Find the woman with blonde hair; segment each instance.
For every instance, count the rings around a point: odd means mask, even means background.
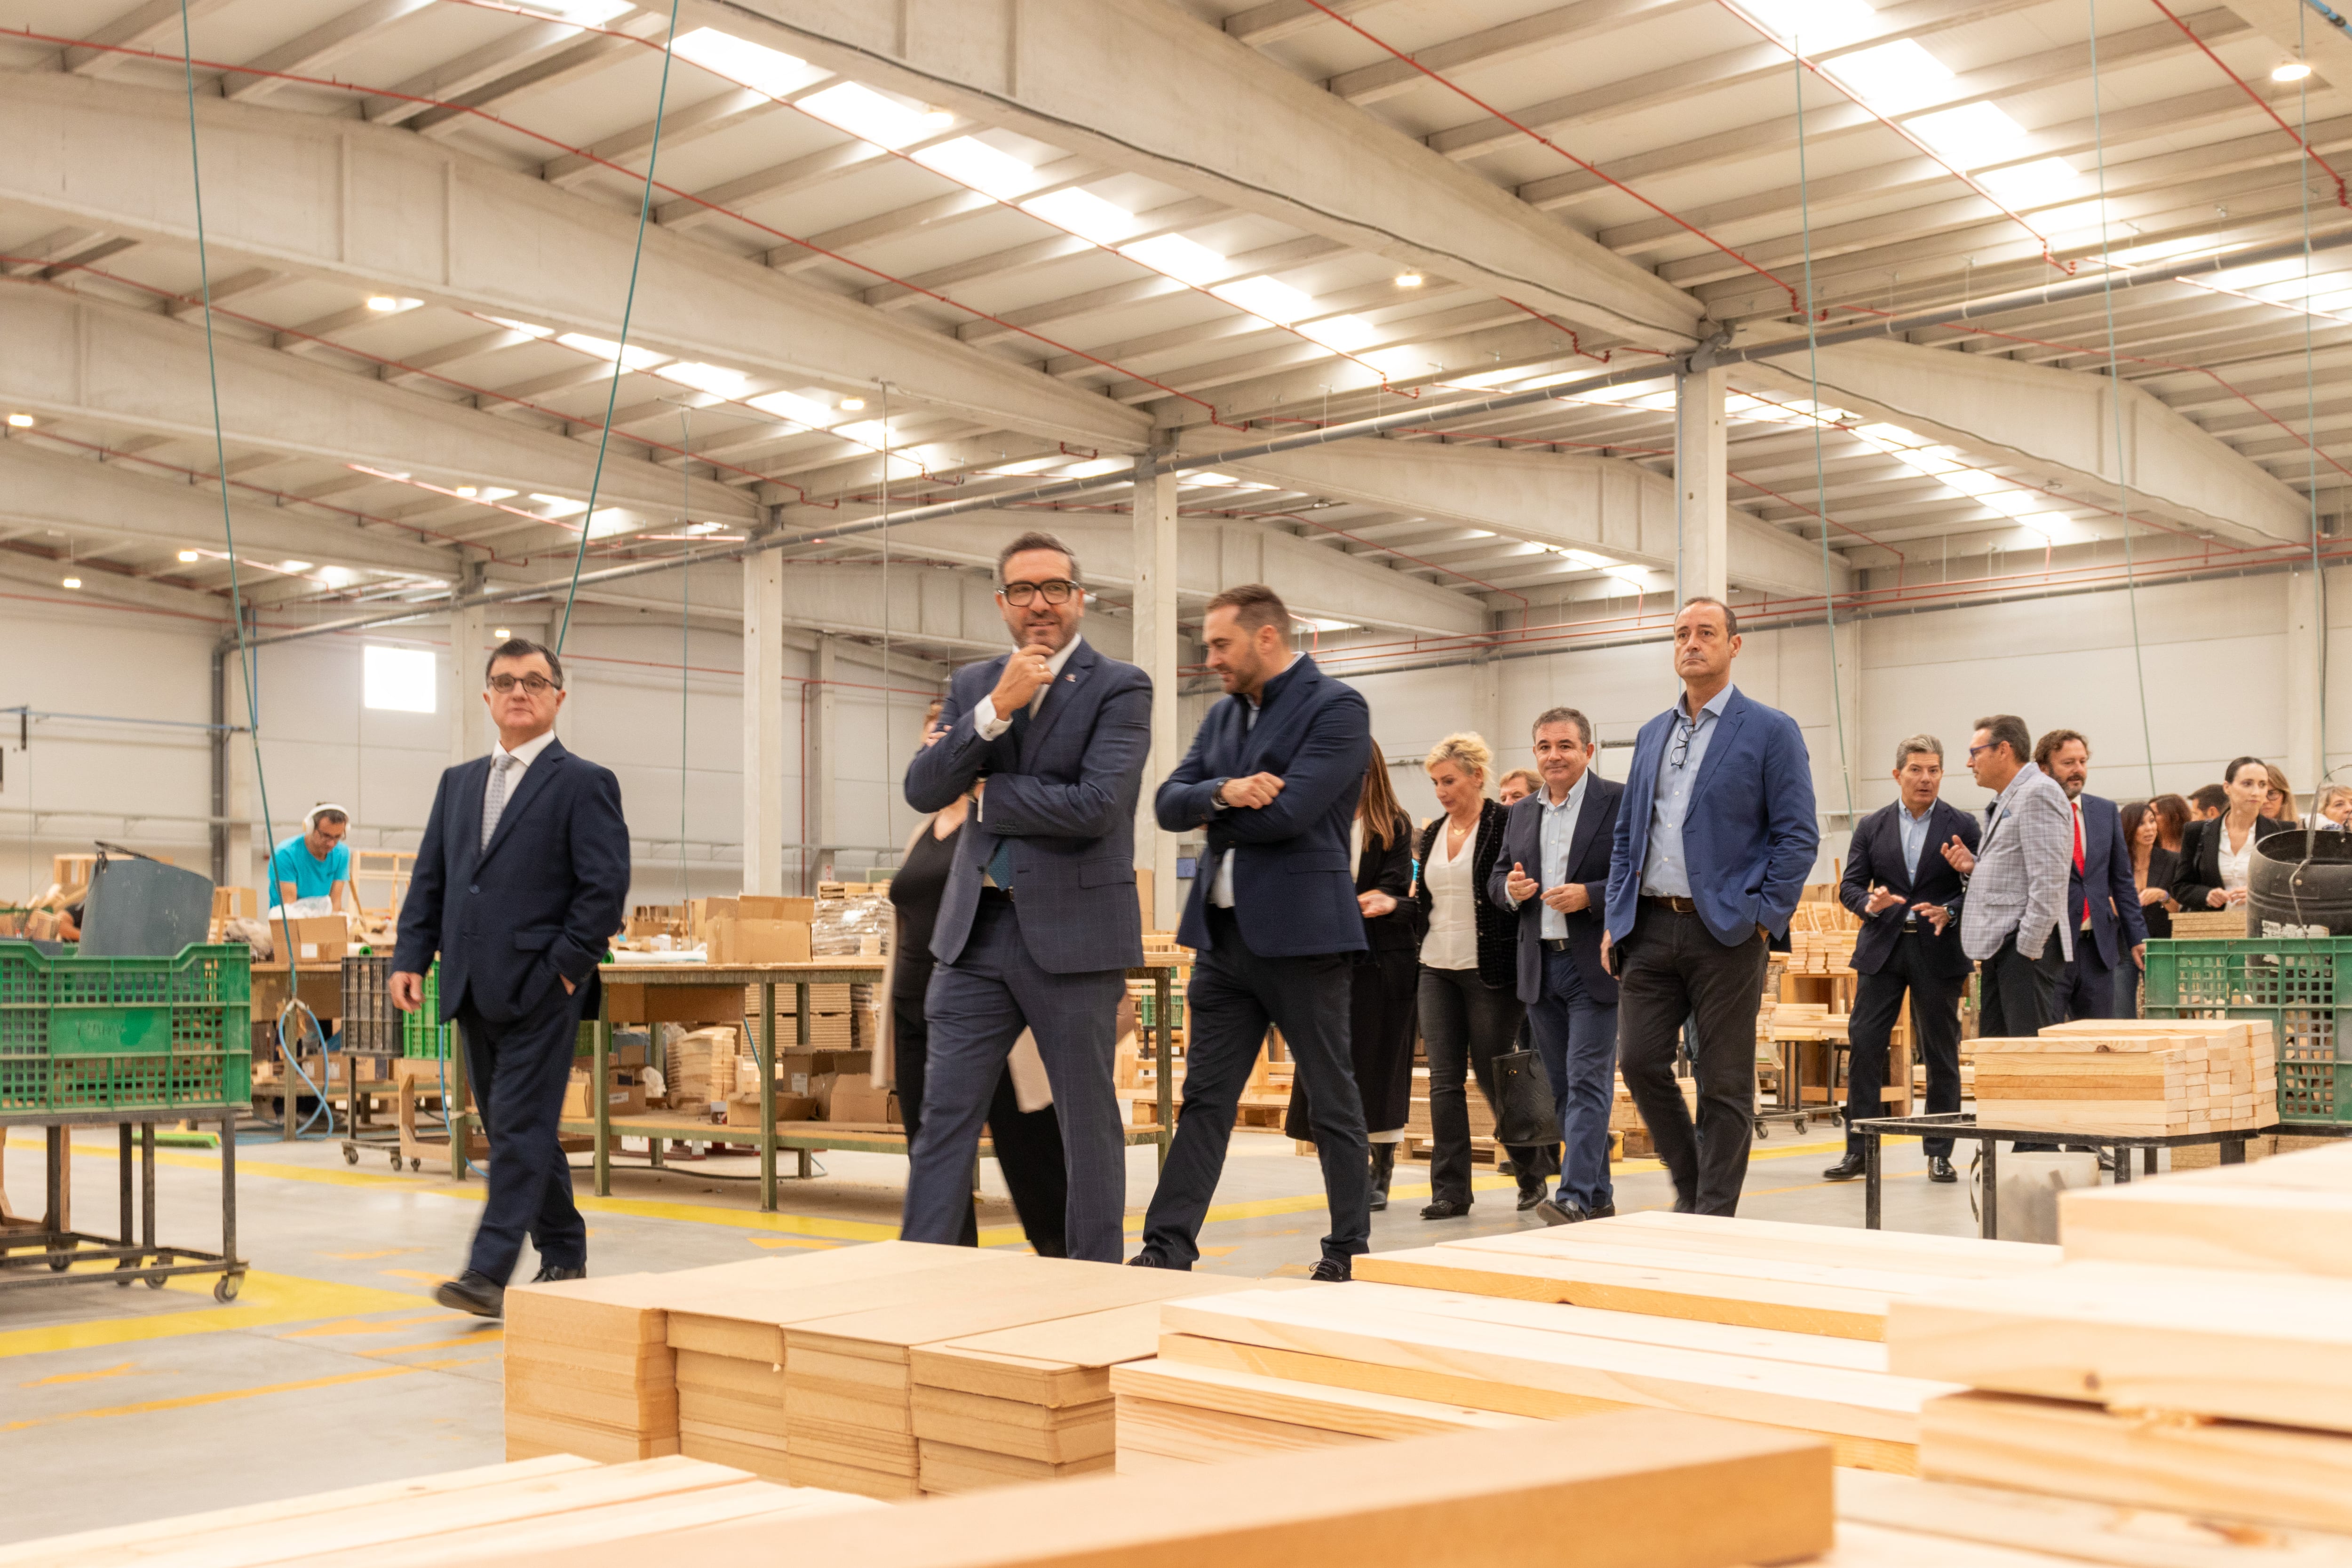
[[[1385,1210],[1399,1142],[1409,1117],[1421,911],[1411,900],[1412,824],[1397,801],[1376,742],[1371,749],[1351,831],[1351,847],[1358,903],[1364,921],[1368,951],[1352,955],[1350,1032],[1351,1059],[1370,1139],[1371,1210]],[[1284,1131],[1296,1141],[1313,1142],[1312,1122],[1303,1082],[1295,1078]]]
[[[1517,916],[1486,900],[1486,889],[1502,844],[1506,808],[1484,795],[1493,754],[1482,737],[1463,731],[1447,736],[1428,752],[1425,766],[1443,813],[1424,828],[1415,850],[1419,872],[1413,899],[1428,924],[1419,957],[1418,1015],[1430,1068],[1432,1202],[1422,1210],[1423,1219],[1448,1219],[1467,1214],[1473,1200],[1465,1078],[1472,1072],[1494,1105],[1493,1059],[1512,1050],[1526,1010],[1516,993]],[[1546,1196],[1544,1151],[1512,1148],[1522,1210],[1531,1209]]]

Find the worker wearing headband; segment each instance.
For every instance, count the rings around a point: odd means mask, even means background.
[[[320,804],[305,816],[306,831],[289,837],[276,846],[271,863],[272,903],[289,906],[307,899],[331,899],[332,910],[344,910],[351,889],[350,850],[343,841],[349,827],[349,813],[338,805]]]

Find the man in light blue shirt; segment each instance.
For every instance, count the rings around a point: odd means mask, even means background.
[[[1724,710],[1737,689],[1727,683],[1703,704],[1695,721],[1679,703],[1674,710],[1672,740],[1659,773],[1654,805],[1649,853],[1644,863],[1640,891],[1645,896],[1690,898],[1692,890],[1683,841],[1683,826],[1709,744],[1717,729]]]
[[[331,900],[333,910],[343,910],[351,888],[351,854],[344,839],[348,830],[349,814],[340,806],[322,803],[307,814],[305,833],[290,837],[275,847],[270,863],[271,904],[278,907],[318,897]]]

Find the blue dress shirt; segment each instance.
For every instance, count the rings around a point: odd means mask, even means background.
[[[1565,800],[1553,805],[1547,785],[1538,792],[1541,806],[1539,880],[1544,889],[1560,886],[1567,881],[1568,859],[1590,776],[1589,768],[1570,790]],[[1568,931],[1564,914],[1545,905],[1539,918],[1539,933],[1545,939],[1566,939]]]
[[[1688,716],[1682,697],[1675,704],[1675,730],[1659,766],[1652,809],[1653,818],[1649,846],[1641,883],[1643,895],[1690,898],[1693,891],[1683,846],[1682,831],[1706,752],[1736,687],[1728,683],[1701,708],[1695,720]]]
[[[1927,843],[1935,804],[1932,800],[1928,806],[1915,817],[1906,806],[1899,810],[1897,821],[1902,849],[1910,880],[1916,885],[1919,860]]]

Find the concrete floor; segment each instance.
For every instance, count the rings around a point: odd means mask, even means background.
[[[10,1478],[0,1542],[500,1461],[500,1329],[432,1304],[430,1287],[460,1266],[483,1192],[481,1182],[390,1173],[381,1155],[348,1167],[336,1143],[262,1142],[239,1147],[239,1244],[254,1268],[236,1302],[216,1306],[207,1279],[176,1281],[163,1290],[100,1285],[0,1292],[0,1471]],[[827,1248],[893,1237],[905,1167],[898,1156],[823,1155],[820,1179],[785,1183],[782,1214],[760,1215],[755,1184],[711,1179],[743,1160],[664,1174],[617,1167],[611,1198],[583,1197],[596,1273],[671,1269],[786,1250]],[[1202,1238],[1205,1268],[1253,1277],[1305,1271],[1324,1227],[1318,1167],[1276,1133],[1239,1132]],[[1841,1144],[1781,1128],[1756,1146],[1742,1215],[1827,1225],[1860,1226],[1862,1186],[1820,1181]],[[1424,1223],[1425,1167],[1406,1166],[1371,1231],[1375,1252],[1533,1225],[1514,1211],[1510,1177],[1482,1176],[1470,1216]],[[171,1149],[159,1153],[160,1238],[207,1249],[218,1247],[217,1154]],[[1916,1143],[1887,1149],[1886,1223],[1891,1229],[1973,1235],[1967,1185],[1931,1186]],[[114,1143],[109,1130],[84,1131],[73,1144],[83,1223],[102,1229],[113,1215]],[[17,1209],[37,1208],[41,1134],[18,1131],[6,1145],[5,1172]],[[1617,1167],[1620,1211],[1670,1205],[1671,1184],[1654,1161]],[[1024,1245],[992,1165],[984,1167],[983,1246]],[[1130,1237],[1151,1190],[1153,1151],[1129,1150]]]

